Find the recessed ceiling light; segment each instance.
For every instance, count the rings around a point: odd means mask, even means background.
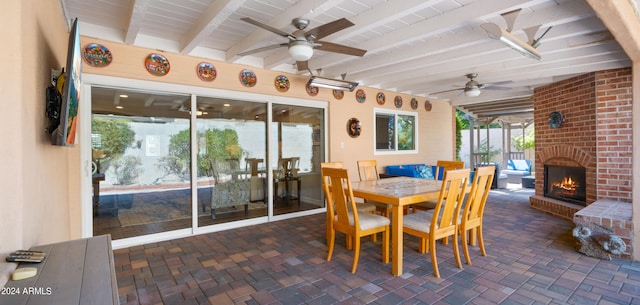
[[[231,105],[227,103],[226,103],[222,106],[226,107],[230,107]]]
[[[120,94],[119,97],[122,98],[128,98],[128,95],[124,94]]]
[[[119,105],[115,107],[118,109],[123,109],[124,107]]]

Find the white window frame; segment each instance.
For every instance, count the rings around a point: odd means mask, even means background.
[[[373,147],[374,155],[387,155],[410,154],[414,154],[418,153],[419,142],[418,129],[419,124],[418,120],[419,116],[416,112],[405,111],[381,108],[374,108],[373,115]],[[391,149],[377,149],[376,145],[377,135],[377,122],[376,118],[378,114],[382,114],[387,115],[394,116],[394,121],[396,124],[396,131],[394,134],[394,147]],[[410,116],[414,117],[414,150],[398,150],[398,129],[397,125],[398,119],[398,115]]]

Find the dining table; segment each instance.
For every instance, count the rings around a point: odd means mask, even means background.
[[[375,201],[392,205],[391,218],[392,274],[397,277],[403,274],[403,211],[405,206],[425,201],[438,199],[440,191],[442,185],[442,181],[401,176],[369,181],[352,181],[352,189],[354,197]]]

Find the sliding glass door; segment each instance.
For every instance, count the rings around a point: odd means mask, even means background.
[[[324,159],[324,130],[325,114],[324,109],[295,105],[272,104],[272,116],[271,151],[275,153],[271,157],[271,164],[275,164],[273,183],[274,214],[276,215],[320,208],[325,206],[321,196],[321,187],[320,164]]]
[[[198,203],[199,209],[198,226],[205,226],[219,223],[264,216],[268,215],[268,199],[266,162],[267,158],[266,124],[267,118],[267,104],[234,100],[221,98],[198,97],[196,127],[197,133]]]
[[[190,146],[189,138],[190,128],[189,113],[185,107],[189,105],[190,96],[184,95],[151,93],[132,90],[92,87],[92,97],[91,134],[93,201],[93,235],[111,234],[113,239],[118,239],[192,227],[192,212],[190,178]]]
[[[326,103],[302,100],[287,99],[290,104],[276,102],[278,98],[244,94],[203,94],[203,88],[176,87],[172,93],[159,91],[95,85],[90,87],[91,118],[92,208],[92,235],[111,234],[113,240],[123,240],[121,244],[132,243],[144,243],[148,234],[155,240],[232,227],[321,212],[324,205],[322,198],[319,165],[325,158],[325,145]]]

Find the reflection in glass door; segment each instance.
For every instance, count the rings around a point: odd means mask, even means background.
[[[274,215],[320,208],[324,206],[321,194],[320,162],[324,161],[324,109],[300,106],[273,104],[272,111],[271,151],[275,152],[271,157],[271,164],[275,165],[273,172],[273,189]]]
[[[131,89],[91,86],[91,141],[93,172],[92,179],[93,235],[111,234],[113,240],[117,240],[173,231],[188,234],[202,227],[242,220],[268,221],[268,217],[296,212],[318,213],[323,206],[319,165],[325,158],[325,104],[302,100],[293,102],[306,106],[286,105],[267,100],[257,102],[255,96],[250,96],[252,101],[239,100],[237,96],[221,98]]]
[[[190,176],[190,131],[189,114],[186,110],[191,96],[118,89],[93,87],[91,91],[92,110],[91,139],[93,174],[93,235],[111,234],[113,240],[186,228],[191,228],[192,222]]]
[[[216,98],[198,97],[196,127],[197,132],[198,206],[199,212],[198,227],[220,223],[265,216],[268,216],[267,180],[266,163],[267,157],[266,146],[266,136],[267,104]]]

